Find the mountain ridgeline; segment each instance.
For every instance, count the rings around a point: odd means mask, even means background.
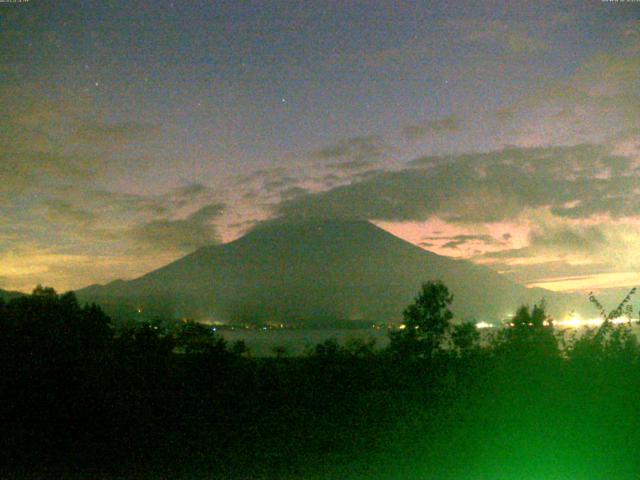
[[[0,289],[0,299],[3,301],[7,302],[15,298],[17,298],[23,296],[24,294],[20,292],[4,290]]]
[[[296,223],[274,223],[262,226],[231,243],[204,247],[174,262],[131,281],[116,281],[103,286],[95,285],[76,292],[81,300],[99,302],[109,313],[188,317],[200,320],[247,323],[302,323],[327,326],[348,321],[399,322],[405,306],[411,302],[423,281],[440,279],[448,286],[454,295],[453,310],[458,319],[496,321],[502,320],[520,304],[531,304],[545,297],[551,314],[561,315],[573,309],[581,310],[585,302],[581,297],[556,293],[541,289],[530,289],[515,283],[486,267],[434,254],[405,241],[366,221],[313,221]]]

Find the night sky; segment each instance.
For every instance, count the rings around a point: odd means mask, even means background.
[[[140,275],[205,245],[233,240],[259,222],[280,216],[296,218],[365,218],[426,249],[488,265],[522,283],[557,289],[590,289],[640,284],[640,13],[640,3],[592,0],[538,2],[228,1],[32,1],[0,5],[0,288],[30,291],[38,282],[63,290]]]

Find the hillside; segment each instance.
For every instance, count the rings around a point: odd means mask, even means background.
[[[399,321],[404,306],[412,301],[422,282],[432,279],[443,280],[454,294],[453,310],[459,318],[494,321],[502,319],[522,303],[532,303],[545,297],[551,312],[559,315],[584,304],[583,298],[537,289],[529,289],[515,283],[488,268],[438,255],[424,250],[364,221],[319,221],[298,223],[275,223],[263,226],[230,243],[202,248],[174,262],[131,281],[118,281],[102,286],[92,286],[77,292],[81,300],[101,302],[108,310],[124,305],[128,312],[142,310],[145,314],[183,316],[213,320],[251,322],[282,322],[302,320],[309,322],[329,322],[336,320]]]

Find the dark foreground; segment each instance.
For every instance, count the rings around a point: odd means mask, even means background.
[[[454,333],[436,348],[412,349],[409,337],[381,351],[362,341],[343,346],[327,341],[302,357],[252,358],[239,344],[227,345],[206,328],[192,323],[169,330],[161,324],[110,327],[109,320],[97,307],[79,307],[74,297],[40,289],[35,295],[0,305],[0,454],[2,478],[369,479],[636,479],[640,477],[640,350],[626,326],[587,334],[566,346],[558,346],[551,328],[527,321],[497,335],[491,345],[481,347],[473,334]]]

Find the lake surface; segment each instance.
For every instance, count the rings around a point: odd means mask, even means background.
[[[375,348],[380,349],[388,346],[388,330],[384,328],[379,329],[370,328],[366,329],[273,329],[269,330],[243,329],[230,330],[222,329],[217,332],[230,343],[240,340],[245,341],[253,356],[272,356],[274,347],[284,347],[287,356],[303,355],[318,344],[332,338],[336,339],[341,346],[350,339],[358,338],[365,340],[375,339]],[[564,336],[567,340],[573,335],[582,331],[590,325],[579,325],[575,327],[563,326],[556,327],[556,332],[559,337]],[[500,328],[481,329],[481,336],[484,341],[488,341]],[[632,330],[640,339],[640,327],[636,321],[632,326]]]
[[[252,329],[222,330],[218,332],[224,339],[231,343],[240,340],[244,340],[253,356],[273,356],[273,349],[277,347],[284,347],[287,356],[301,355],[316,345],[334,337],[342,345],[351,338],[358,338],[366,340],[375,339],[377,348],[384,348],[388,343],[387,329],[378,330],[372,329],[288,329],[256,330]]]

